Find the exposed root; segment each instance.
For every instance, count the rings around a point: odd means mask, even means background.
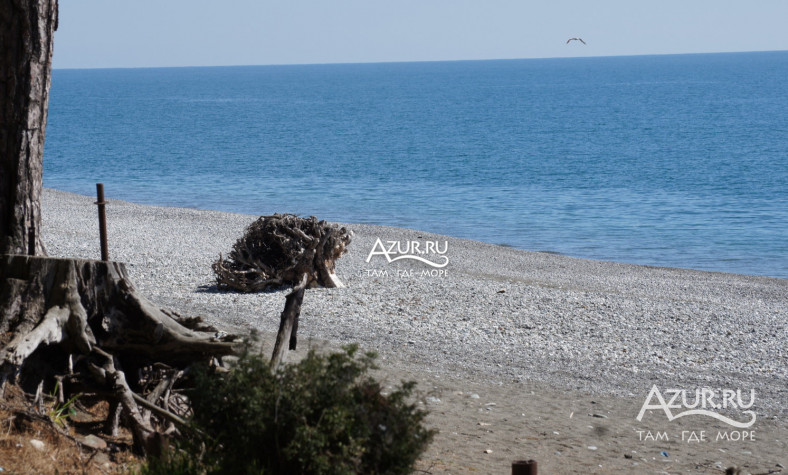
[[[190,365],[237,352],[240,348],[234,337],[217,332],[197,319],[182,318],[173,312],[165,312],[135,292],[122,263],[73,259],[2,255],[0,259],[0,280],[3,290],[0,294],[0,324],[6,344],[0,347],[0,387],[4,388],[7,382],[19,383],[35,394],[40,406],[45,392],[54,395],[61,405],[73,394],[83,393],[105,397],[111,405],[105,428],[111,434],[117,434],[121,421],[125,420],[133,434],[137,450],[146,454],[158,454],[166,444],[165,430],[173,425],[184,426],[186,421],[170,408],[183,412],[182,402],[173,396],[176,392],[175,384],[183,377]],[[149,400],[134,390],[145,386],[142,375],[152,373],[144,368],[164,368],[151,383]],[[179,319],[190,325],[193,330],[181,324]]]

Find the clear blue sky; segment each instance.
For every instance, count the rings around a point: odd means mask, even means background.
[[[269,0],[134,0],[60,0],[60,25],[55,37],[54,68],[65,68],[288,64],[561,57],[779,50],[788,50],[788,0],[669,0],[651,1],[629,0]],[[567,38],[581,36],[588,44],[566,43]]]

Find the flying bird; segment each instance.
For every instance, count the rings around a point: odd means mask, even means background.
[[[570,43],[572,41],[579,41],[585,45],[586,44],[584,40],[581,38],[571,38],[567,40],[566,44]]]

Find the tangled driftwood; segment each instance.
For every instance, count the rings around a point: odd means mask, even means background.
[[[227,259],[220,257],[212,266],[217,278],[217,286],[221,289],[230,289],[246,292],[260,291],[270,286],[298,285],[302,275],[307,274],[307,287],[344,287],[335,274],[335,261],[345,253],[353,232],[313,217],[303,218],[290,214],[276,214],[261,217],[247,228],[245,234],[235,244]]]

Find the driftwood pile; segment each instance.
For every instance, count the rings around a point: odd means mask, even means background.
[[[331,288],[344,286],[334,273],[336,260],[344,254],[351,240],[352,232],[313,217],[303,218],[290,214],[275,214],[261,217],[248,227],[243,237],[239,239],[226,259],[221,256],[213,265],[219,289],[253,292],[284,285],[298,285],[303,275],[307,276],[306,288],[320,286]]]

